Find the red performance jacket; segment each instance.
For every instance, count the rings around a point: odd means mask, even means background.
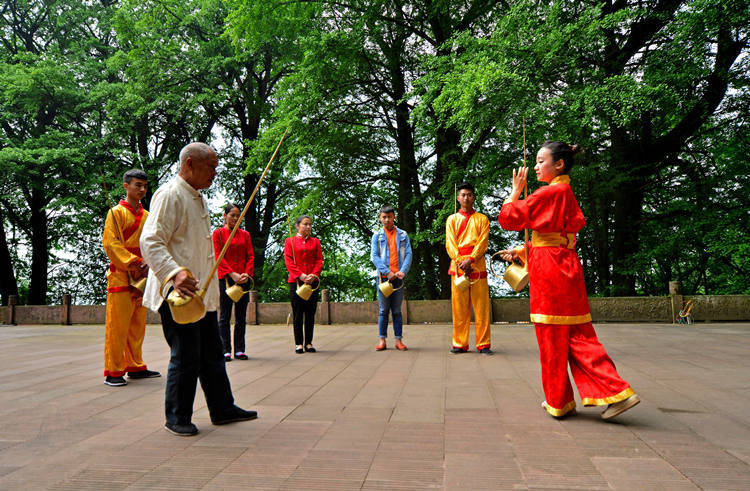
[[[315,274],[319,279],[323,268],[323,258],[322,251],[319,239],[309,236],[305,239],[298,235],[291,238],[287,238],[284,245],[284,256],[286,266],[289,272],[288,283],[296,282],[301,274]]]
[[[238,229],[230,244],[224,257],[218,267],[218,278],[222,279],[232,272],[240,274],[245,273],[253,277],[254,269],[254,255],[250,233],[242,229]],[[221,227],[213,232],[213,243],[215,254],[217,259],[224,245],[227,241],[232,231],[225,227]]]
[[[569,176],[560,174],[549,185],[540,188],[525,199],[503,203],[498,220],[501,226],[507,230],[533,229],[529,251],[529,286],[531,321],[548,324],[579,324],[592,321],[586,292],[582,265],[575,249],[576,243],[575,234],[585,226],[585,219],[569,184]],[[515,248],[519,255],[523,256],[523,248]]]

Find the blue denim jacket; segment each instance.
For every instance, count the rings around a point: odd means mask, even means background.
[[[373,234],[371,244],[371,260],[380,274],[387,275],[390,271],[390,254],[388,246],[388,241],[384,229],[382,228]],[[399,270],[405,274],[409,271],[412,261],[412,250],[408,234],[404,231],[396,227],[396,238],[399,266]]]

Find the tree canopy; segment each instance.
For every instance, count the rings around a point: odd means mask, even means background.
[[[102,173],[115,201],[119,197],[121,173],[133,166],[147,171],[152,191],[175,172],[178,152],[189,141],[207,141],[220,151],[220,177],[209,192],[217,227],[224,202],[245,203],[284,129],[290,132],[246,219],[256,253],[256,285],[263,301],[284,300],[285,273],[280,246],[289,231],[287,216],[310,215],[324,248],[324,282],[335,300],[374,299],[368,248],[380,206],[387,203],[397,208],[397,225],[410,233],[415,254],[407,285],[410,298],[442,298],[450,295],[443,227],[454,206],[453,186],[467,180],[477,187],[477,208],[493,222],[509,189],[511,171],[528,155],[530,166],[541,143],[552,138],[582,145],[585,153],[571,173],[572,187],[588,221],[578,240],[590,295],[664,295],[669,281],[682,280],[685,293],[750,294],[750,167],[745,153],[748,146],[750,4],[746,1],[680,0],[554,2],[465,0],[417,1],[145,0],[7,0],[0,9],[0,172],[0,295],[18,294],[23,303],[56,303],[63,293],[72,293],[79,304],[104,301],[106,258],[100,244],[107,203],[101,185]],[[491,227],[490,251],[510,246],[521,237]],[[522,144],[522,125],[526,127],[526,149]],[[511,294],[496,286],[494,294]]]

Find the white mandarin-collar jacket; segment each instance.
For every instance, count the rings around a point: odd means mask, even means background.
[[[143,305],[156,312],[163,302],[160,287],[166,279],[175,274],[175,270],[182,266],[187,267],[199,281],[198,288],[202,288],[215,262],[211,233],[210,217],[205,197],[178,175],[157,190],[152,197],[150,213],[140,237],[141,255],[150,268],[146,287],[143,298]],[[206,311],[217,311],[219,300],[218,280],[215,273],[204,299]]]

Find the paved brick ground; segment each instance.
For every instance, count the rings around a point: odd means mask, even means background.
[[[449,354],[450,325],[408,326],[404,335],[410,351],[375,352],[375,326],[328,326],[316,328],[317,354],[294,355],[290,330],[280,326],[251,327],[247,336],[251,361],[232,361],[227,368],[238,404],[259,410],[259,420],[216,427],[210,424],[200,389],[196,399],[194,421],[202,432],[193,438],[178,438],[163,430],[163,378],[131,382],[127,387],[115,388],[102,385],[103,326],[0,326],[0,489],[530,489],[749,489],[750,481],[750,324],[714,324],[691,326],[605,324],[597,332],[620,370],[644,401],[612,423],[601,422],[598,408],[579,408],[579,415],[558,422],[544,413],[534,330],[524,325],[493,325],[492,342],[497,355]],[[166,373],[168,351],[158,326],[149,326],[144,351],[150,367]]]

